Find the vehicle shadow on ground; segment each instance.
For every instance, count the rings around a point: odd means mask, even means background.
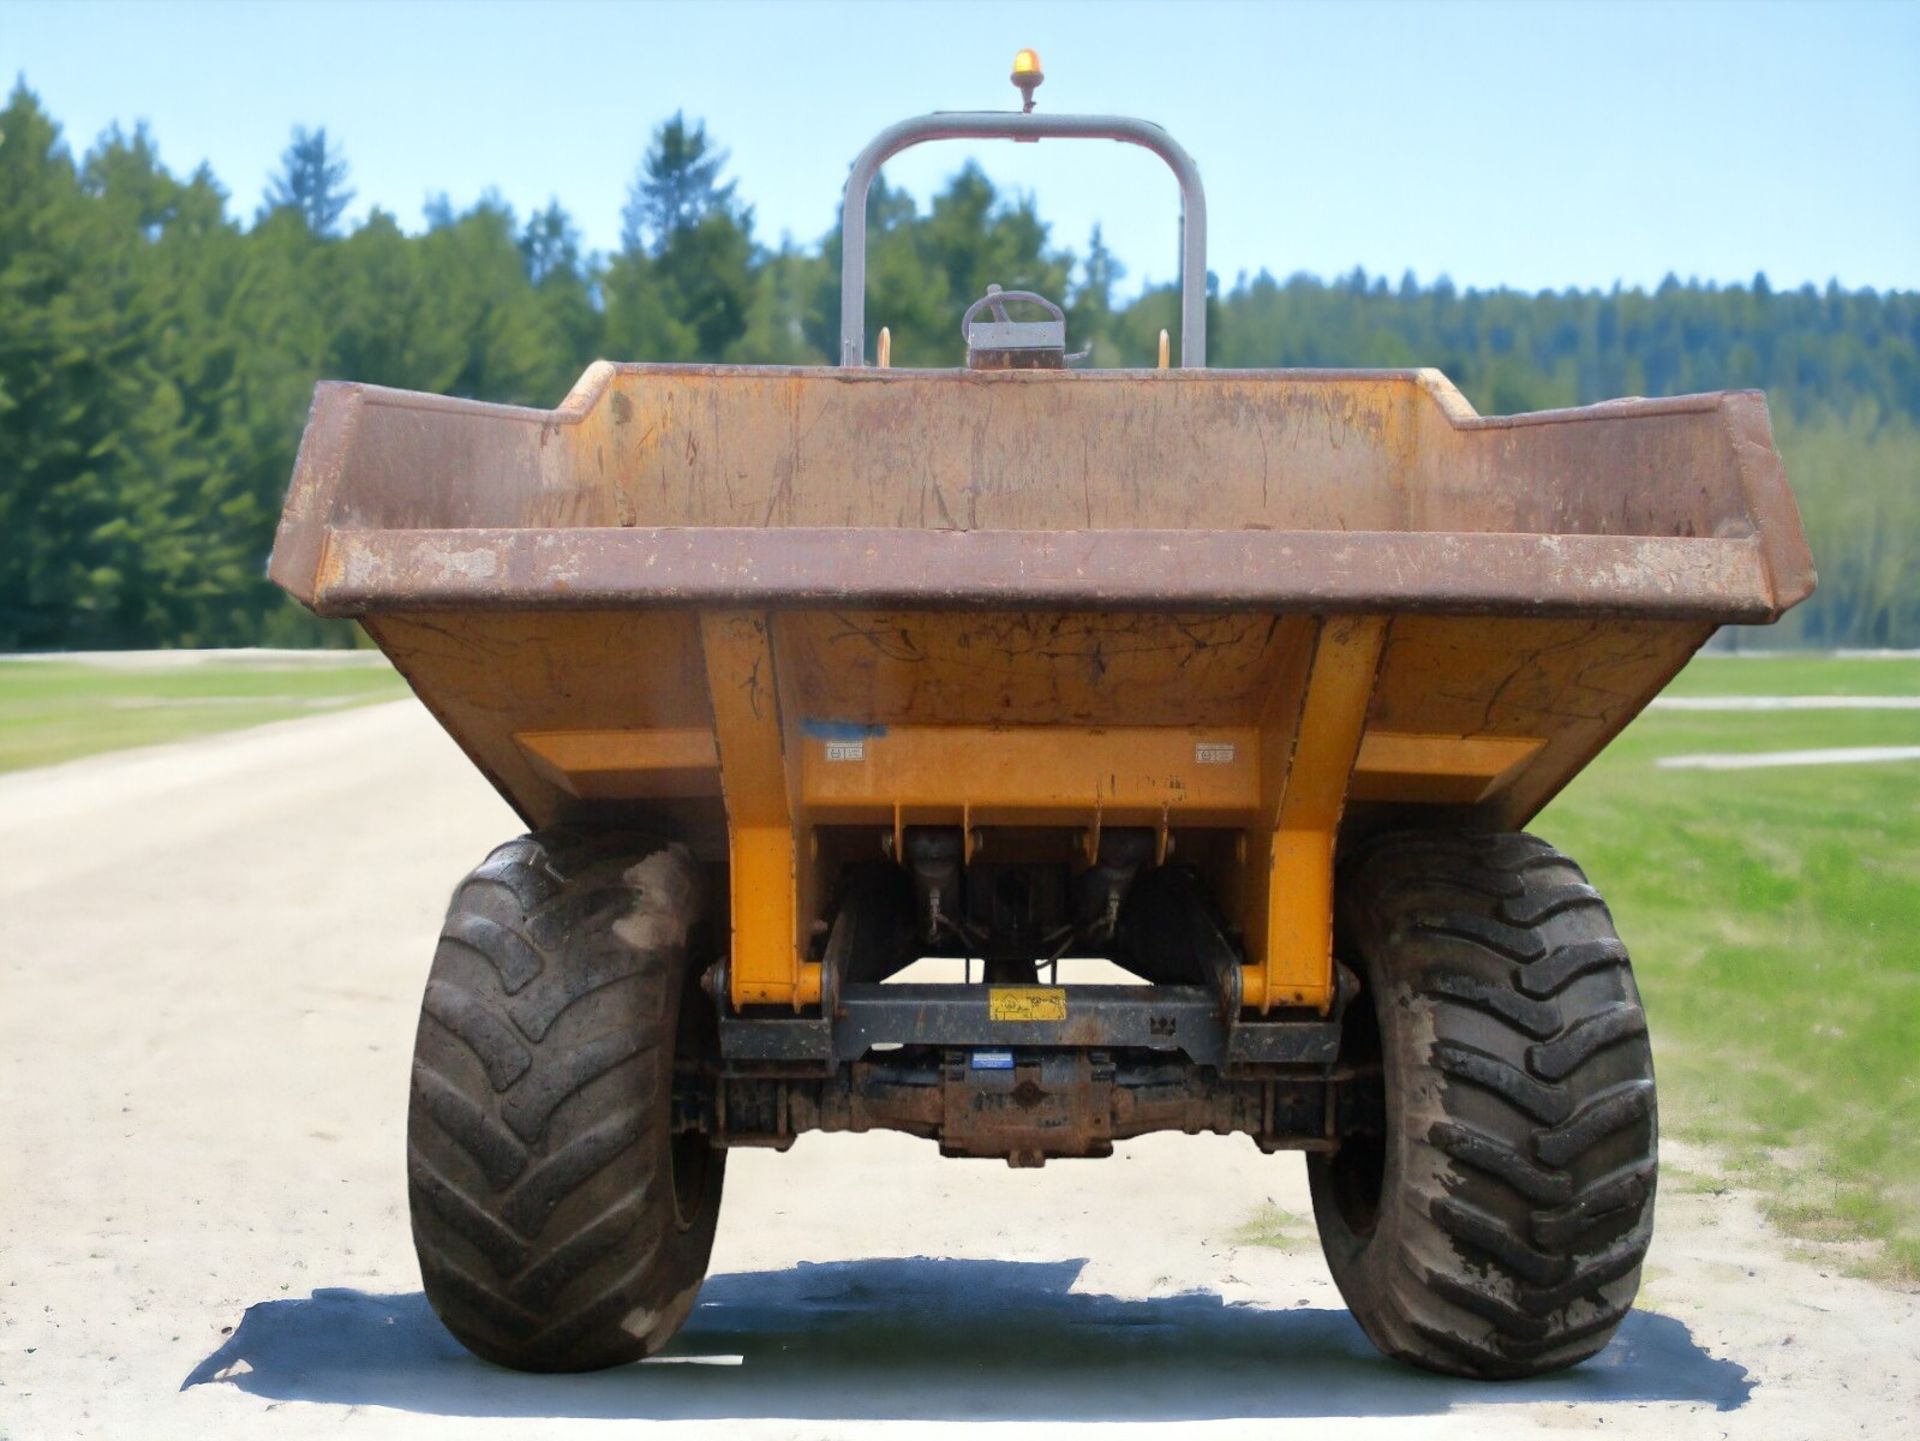
[[[378,1295],[341,1288],[250,1306],[229,1340],[190,1373],[181,1389],[218,1382],[270,1399],[378,1406],[445,1415],[671,1419],[746,1418],[897,1420],[1156,1420],[1442,1413],[1460,1404],[1685,1401],[1731,1411],[1745,1402],[1754,1385],[1743,1366],[1707,1355],[1675,1319],[1636,1311],[1604,1353],[1568,1373],[1532,1381],[1485,1385],[1428,1375],[1382,1360],[1344,1310],[1230,1305],[1209,1291],[1137,1300],[1072,1291],[1085,1263],[903,1258],[822,1264],[710,1277],[690,1321],[664,1355],[637,1366],[582,1376],[523,1376],[472,1359],[433,1316],[422,1294]]]

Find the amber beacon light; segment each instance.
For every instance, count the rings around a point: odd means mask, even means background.
[[[1030,48],[1022,48],[1015,54],[1010,81],[1022,92],[1024,103],[1022,112],[1031,112],[1034,107],[1033,93],[1045,79],[1038,52]]]

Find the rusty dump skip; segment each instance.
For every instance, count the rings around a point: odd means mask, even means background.
[[[273,558],[272,577],[322,614],[363,615],[422,608],[626,605],[1293,608],[1757,622],[1774,619],[1811,589],[1811,565],[1759,392],[1629,401],[1511,418],[1480,418],[1438,372],[1070,372],[1049,374],[601,365],[592,367],[559,410],[544,413],[343,384],[319,388]]]
[[[993,372],[595,365],[553,413],[334,384],[318,391],[272,562],[272,577],[321,614],[358,616],[473,760],[533,826],[643,810],[731,869],[734,1003],[807,1007],[822,993],[811,936],[837,871],[913,825],[1018,834],[1017,846],[1077,845],[1090,865],[1104,827],[1151,830],[1156,863],[1175,845],[1207,873],[1246,940],[1245,1005],[1329,1008],[1336,992],[1329,942],[1334,847],[1354,827],[1459,819],[1507,829],[1524,823],[1658,692],[1719,623],[1771,621],[1812,588],[1810,557],[1757,392],[1632,401],[1512,418],[1480,418],[1437,372]]]

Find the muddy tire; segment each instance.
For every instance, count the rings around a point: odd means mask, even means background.
[[[412,1228],[427,1297],[442,1321],[473,1352],[495,1363],[530,1371],[582,1371],[634,1361],[659,1349],[686,1319],[705,1272],[718,1211],[725,1157],[697,1132],[672,1132],[674,1056],[699,1052],[712,1017],[691,972],[689,937],[700,924],[701,874],[684,849],[623,837],[549,830],[498,848],[455,892],[434,958],[417,1034],[408,1125],[408,1167]]]
[[[1346,1042],[1356,1057],[1379,1056],[1384,1070],[1385,1135],[1348,1137],[1334,1155],[1309,1157],[1309,1175],[1322,1245],[1338,1287],[1366,1334],[1386,1354],[1431,1370],[1475,1378],[1520,1378],[1572,1365],[1604,1347],[1632,1304],[1653,1223],[1657,1138],[1654,1084],[1645,1022],[1626,955],[1603,902],[1571,860],[1531,836],[1427,832],[1395,836],[1369,847],[1341,879],[1342,954],[1362,970],[1366,992],[1350,1010]]]

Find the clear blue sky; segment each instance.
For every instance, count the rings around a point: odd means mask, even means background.
[[[597,249],[616,245],[623,192],[653,125],[679,107],[709,121],[767,240],[813,241],[831,224],[848,160],[885,123],[931,109],[1013,107],[1009,58],[1021,44],[1039,48],[1049,77],[1038,98],[1047,110],[1126,111],[1165,123],[1200,161],[1213,215],[1212,267],[1229,285],[1239,271],[1416,273],[1480,286],[1654,285],[1669,271],[1700,277],[1920,288],[1920,3],[1314,4],[1254,3],[654,3],[40,3],[0,0],[0,75],[23,75],[81,150],[110,122],[148,121],[171,168],[209,164],[249,217],[294,123],[325,126],[345,147],[362,212],[375,202],[417,228],[425,198],[442,190],[463,207],[491,185],[523,213],[557,196]],[[1034,191],[1058,241],[1080,250],[1096,219],[1137,283],[1174,273],[1175,189],[1152,156],[1112,145],[999,145],[980,151],[996,180]],[[887,173],[924,199],[967,155],[946,144],[900,158]]]

